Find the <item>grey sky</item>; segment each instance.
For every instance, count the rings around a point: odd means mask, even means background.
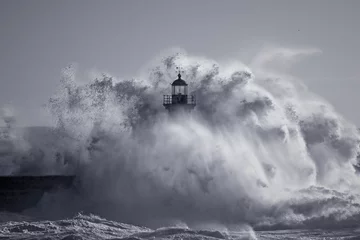
[[[47,101],[54,91],[59,80],[61,69],[71,62],[77,62],[82,70],[95,68],[123,76],[134,75],[146,63],[163,50],[170,47],[182,47],[190,53],[215,59],[238,58],[247,62],[265,43],[285,47],[314,47],[322,50],[322,54],[301,62],[291,71],[298,76],[302,77],[311,90],[326,98],[341,113],[360,126],[360,113],[356,108],[359,101],[360,77],[359,71],[360,39],[359,25],[360,21],[360,1],[354,0],[339,1],[321,0],[296,1],[292,0],[232,1],[190,0],[184,1],[162,0],[125,1],[105,0],[100,1],[80,0],[0,0],[0,105],[12,103],[20,116],[20,124],[41,125],[39,106]]]

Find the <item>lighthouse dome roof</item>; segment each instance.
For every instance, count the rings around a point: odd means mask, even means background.
[[[181,75],[179,72],[178,76],[178,80],[177,78],[172,84],[172,86],[185,86],[189,85],[182,79],[181,80]]]

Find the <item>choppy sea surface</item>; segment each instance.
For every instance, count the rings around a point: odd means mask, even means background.
[[[51,126],[19,128],[16,124],[17,117],[11,107],[6,107],[1,115],[6,127],[0,129],[0,175],[76,175],[81,194],[66,193],[44,199],[36,210],[42,218],[24,217],[29,215],[2,214],[0,232],[2,238],[15,239],[248,239],[359,239],[360,207],[360,160],[360,136],[357,126],[346,119],[328,102],[310,91],[299,78],[275,67],[296,62],[297,58],[312,55],[314,50],[278,48],[254,56],[253,64],[246,65],[239,61],[220,62],[176,51],[169,52],[154,60],[147,69],[130,79],[100,73],[95,79],[85,79],[74,65],[64,69],[57,92],[48,100],[46,108],[53,121]],[[184,69],[182,77],[189,85],[189,94],[196,96],[197,106],[191,114],[168,115],[162,103],[163,95],[171,93],[170,84],[177,78],[175,70],[178,65]],[[124,224],[129,223],[150,228]]]
[[[107,220],[94,215],[87,215],[79,214],[72,218],[53,221],[41,221],[28,218],[24,216],[6,213],[2,213],[2,221],[0,224],[0,235],[1,239],[34,239],[53,240],[57,239],[62,240],[101,239],[123,240],[158,239],[219,239],[302,239],[360,239],[360,229],[355,228],[336,230],[325,230],[321,229],[305,230],[288,230],[266,231],[254,231],[249,227],[244,226],[240,229],[236,231],[207,229],[200,230],[196,230],[185,227],[168,227],[153,229]]]

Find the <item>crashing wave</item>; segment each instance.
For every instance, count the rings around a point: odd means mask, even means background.
[[[75,68],[65,69],[59,90],[50,100],[48,106],[56,122],[56,127],[49,129],[25,129],[8,142],[13,143],[11,171],[7,174],[19,174],[31,171],[38,173],[76,173],[81,183],[81,197],[62,197],[60,201],[46,202],[47,213],[61,204],[63,212],[67,211],[67,200],[72,203],[68,208],[69,212],[86,211],[110,218],[131,223],[160,226],[172,220],[181,220],[190,226],[203,222],[218,222],[226,225],[246,223],[259,229],[313,226],[335,226],[339,224],[351,226],[357,221],[360,208],[358,197],[359,181],[354,168],[359,147],[359,135],[355,126],[343,119],[329,104],[312,94],[303,86],[292,78],[283,75],[275,76],[258,67],[251,69],[241,64],[224,65],[211,60],[195,57],[182,52],[169,54],[152,66],[150,74],[139,78],[121,80],[105,75],[87,84],[77,81]],[[198,104],[192,115],[184,115],[169,119],[162,105],[162,95],[168,92],[170,83],[175,79],[175,67],[180,65],[185,71],[184,79],[189,83],[193,94],[197,96]]]

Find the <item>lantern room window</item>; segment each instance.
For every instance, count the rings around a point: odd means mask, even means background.
[[[187,95],[187,86],[172,86],[172,95],[179,95],[177,94]]]

